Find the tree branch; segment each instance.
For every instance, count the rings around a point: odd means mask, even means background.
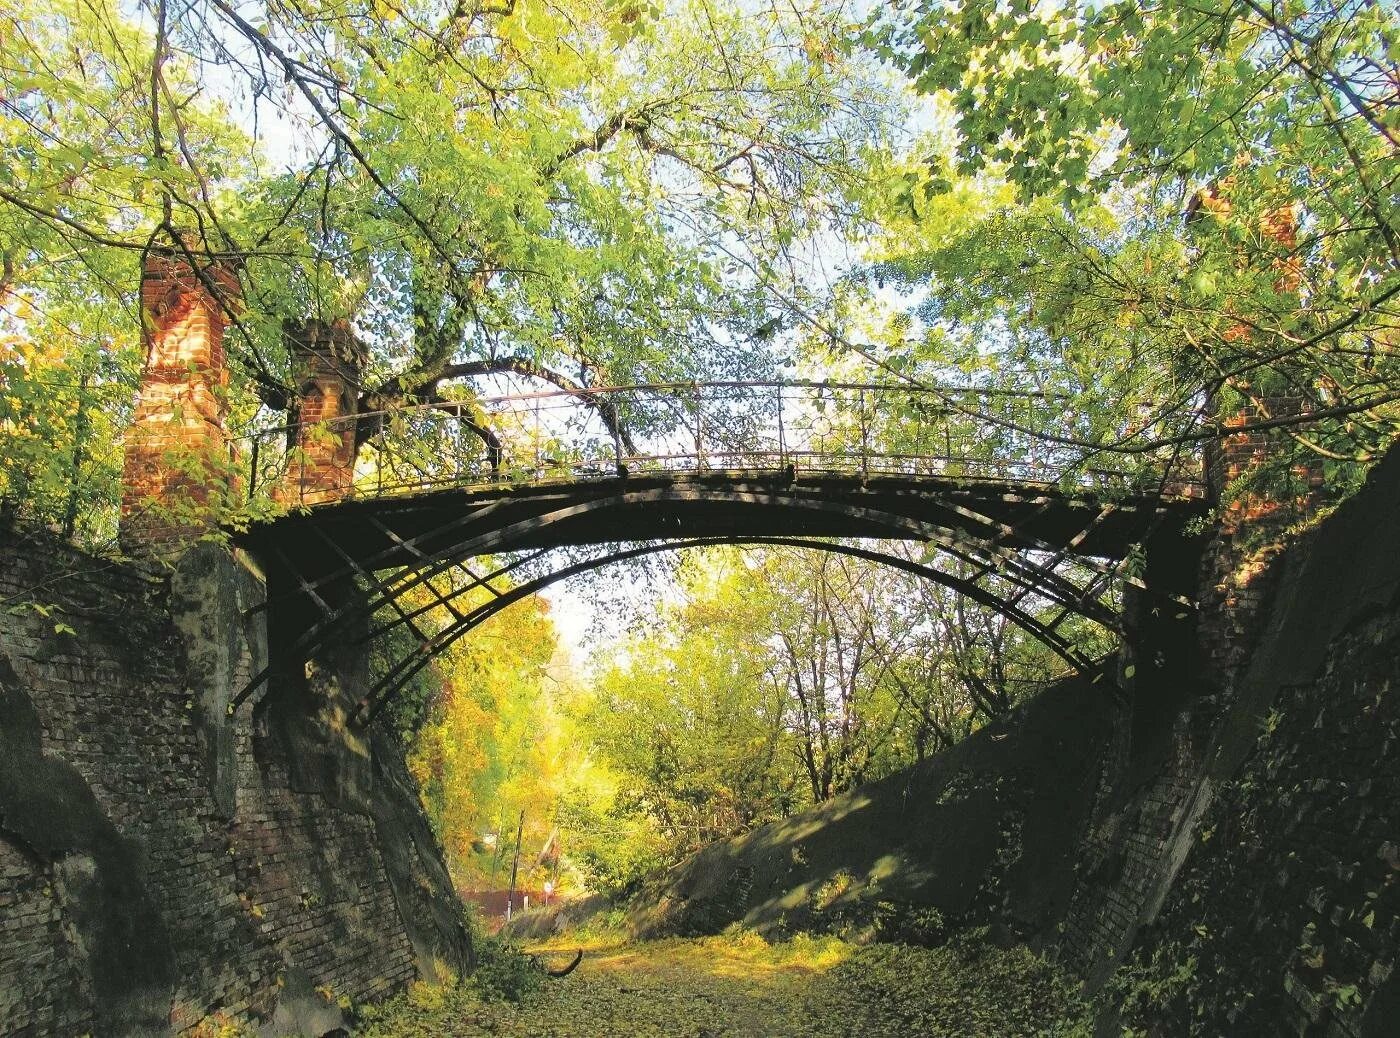
[[[659,100],[650,102],[635,109],[618,112],[601,123],[593,133],[573,143],[544,167],[541,172],[545,179],[552,179],[567,161],[586,152],[600,152],[615,137],[625,129],[644,133],[650,122],[650,114],[667,103]]]
[[[401,376],[363,395],[360,400],[360,412],[370,412],[386,410],[407,398],[421,398],[434,403],[442,398],[437,396],[438,385],[449,380],[501,374],[512,374],[547,382],[569,393],[594,410],[625,452],[634,455],[637,450],[628,430],[623,426],[619,412],[612,401],[564,375],[521,356],[443,365],[429,375],[405,382],[405,376]]]

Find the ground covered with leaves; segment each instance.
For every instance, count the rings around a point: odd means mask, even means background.
[[[361,1034],[375,1038],[499,1035],[568,1038],[627,1035],[708,1038],[723,1036],[974,1036],[1089,1035],[1087,1008],[1075,997],[1071,983],[1053,967],[1023,948],[1000,949],[972,936],[935,949],[890,945],[857,946],[834,938],[800,938],[771,944],[750,933],[733,936],[634,943],[595,941],[573,974],[536,985],[518,1003],[496,997],[473,982],[454,988],[419,984],[406,996],[368,1011]],[[549,945],[531,948],[548,962],[566,963],[575,946]]]

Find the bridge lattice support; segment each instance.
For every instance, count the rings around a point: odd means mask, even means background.
[[[1193,609],[1189,594],[1164,593],[1156,577],[1194,574],[1195,568],[1163,556],[1189,516],[1201,513],[1200,501],[1146,497],[1108,501],[1046,487],[998,485],[925,477],[870,479],[830,474],[796,479],[789,473],[758,476],[720,472],[616,479],[552,486],[464,491],[346,501],[253,530],[241,540],[270,567],[269,606],[279,616],[273,627],[286,633],[266,673],[254,676],[240,697],[250,696],[271,671],[314,658],[325,648],[406,628],[416,645],[390,665],[351,715],[364,724],[437,653],[518,597],[571,574],[660,548],[705,543],[802,543],[912,569],[993,607],[1048,645],[1079,670],[1094,669],[1060,630],[1072,614],[1113,632],[1122,632],[1116,589],[1127,584],[1150,594],[1153,613],[1173,616]],[[831,539],[915,540],[963,564],[959,576]],[[533,561],[553,548],[601,546],[603,553],[538,576]],[[1134,543],[1150,542],[1149,584],[1122,568]],[[490,573],[474,573],[475,560],[494,559]],[[339,593],[352,586],[368,591],[362,598]],[[440,607],[437,620],[423,614]]]

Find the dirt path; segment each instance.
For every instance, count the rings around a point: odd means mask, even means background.
[[[504,1035],[525,1038],[590,1038],[594,1036],[692,1038],[759,1036],[769,1038],[840,1038],[844,1036],[998,1036],[1083,1033],[1065,1019],[1076,1009],[1059,976],[1027,952],[989,952],[989,960],[972,964],[945,951],[886,947],[865,949],[831,939],[799,940],[770,945],[753,937],[677,940],[625,945],[594,945],[574,974],[551,982],[521,1005],[484,1001],[469,989],[452,992],[420,986],[409,999],[393,1006],[362,1033],[373,1038]],[[537,946],[530,949],[563,966],[572,956],[573,946]]]

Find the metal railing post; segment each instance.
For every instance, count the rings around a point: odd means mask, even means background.
[[[779,459],[779,467],[785,466],[787,462],[787,455],[785,438],[784,415],[784,386],[780,381],[777,385],[777,407],[778,429]]]
[[[463,405],[459,400],[455,408],[457,423],[454,429],[454,464],[455,474],[454,478],[458,483],[462,480],[464,460],[462,446],[462,437]]]
[[[858,418],[860,426],[861,444],[861,458],[860,456],[862,482],[868,482],[869,476],[869,431],[865,399],[865,390],[862,386],[858,391]]]
[[[492,481],[501,480],[506,438],[514,448],[528,427],[519,411],[528,401],[534,410],[535,475],[530,477],[523,466],[514,469],[518,480],[589,478],[605,473],[593,412],[587,422],[559,419],[552,454],[544,450],[544,410],[568,415],[579,400],[603,409],[617,477],[628,477],[630,466],[687,472],[682,431],[693,434],[692,470],[708,472],[711,466],[704,409],[711,400],[726,410],[716,415],[716,471],[745,468],[790,470],[795,475],[798,463],[857,475],[865,483],[875,474],[928,473],[1028,483],[1064,478],[1062,453],[1039,439],[1013,430],[990,436],[977,424],[982,440],[954,454],[951,433],[952,418],[963,415],[948,396],[940,406],[904,387],[857,382],[713,381],[597,387],[589,390],[510,394],[495,398],[455,400],[312,422],[295,422],[243,438],[253,442],[231,451],[231,471],[246,473],[245,498],[252,504],[266,483],[279,500],[293,505],[322,500],[317,457],[309,456],[308,445],[324,446],[313,434],[329,435],[339,423],[379,416],[370,445],[377,450],[376,472],[353,485],[355,494],[396,494],[417,486],[481,480],[484,471],[470,435],[484,429]],[[618,402],[639,399],[663,404],[664,428],[646,433],[641,444],[632,444]],[[1188,454],[1180,451],[1159,462],[1161,492],[1189,496],[1197,492]],[[874,441],[882,406],[888,406],[903,446]],[[1109,485],[1126,474],[1091,470],[1078,476],[1081,486]],[[775,392],[776,451],[760,397],[769,390]],[[281,458],[265,459],[261,436],[276,436],[286,447]],[[792,393],[797,408],[796,444],[789,442],[787,398]],[[856,394],[857,439],[849,438],[850,393]],[[686,423],[684,394],[689,390],[693,413]],[[934,444],[942,429],[943,455]],[[490,418],[499,412],[502,421],[492,428]],[[456,437],[449,446],[440,435]]]
[[[703,400],[698,382],[692,382],[694,392],[695,406],[695,444],[696,468],[705,468],[703,450],[702,433],[703,427],[702,422]]]
[[[611,407],[612,414],[609,426],[614,450],[615,464],[615,472],[619,478],[624,478],[628,475],[626,466],[623,460],[623,449],[621,437],[621,411],[614,400],[605,402]]]

